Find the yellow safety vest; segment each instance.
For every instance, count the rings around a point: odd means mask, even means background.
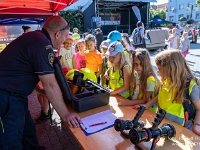
[[[158,104],[160,108],[165,110],[166,112],[166,113],[165,117],[170,120],[179,124],[182,126],[184,126],[185,121],[184,114],[184,108],[182,103],[172,103],[172,101],[174,98],[174,92],[173,94],[174,89],[173,89],[169,91],[169,81],[167,80],[165,80],[159,91],[158,98]],[[196,84],[194,80],[192,80],[190,81],[189,90],[189,95],[190,95],[195,84]]]
[[[129,67],[128,65],[124,65],[121,70],[116,70],[114,73],[114,68],[112,68],[114,67],[110,68],[109,77],[110,77],[109,81],[109,85],[112,90],[114,90],[118,89],[123,86],[124,86],[124,82],[123,73],[122,69],[125,67]],[[126,98],[128,98],[130,95],[130,93],[128,89],[127,91],[125,91],[121,93],[119,93],[120,95]]]
[[[130,59],[130,54],[126,51],[124,51],[125,56],[129,59]]]
[[[148,101],[149,101],[153,98],[155,97],[155,93],[157,89],[157,83],[155,77],[152,75],[150,75],[147,79],[147,84],[153,81],[155,86],[154,89],[154,91],[150,97]],[[156,113],[157,111],[157,105],[156,104],[152,105],[154,106],[148,107],[148,110],[152,110],[151,111]],[[138,99],[142,99],[143,98],[144,92],[142,91],[141,90],[138,96]]]

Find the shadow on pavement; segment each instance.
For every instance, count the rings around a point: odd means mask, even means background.
[[[189,63],[195,64],[196,63],[188,60],[186,60],[188,64]]]
[[[191,54],[191,53],[189,54],[197,57],[200,57],[200,55]]]

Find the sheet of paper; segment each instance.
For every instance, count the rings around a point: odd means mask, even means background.
[[[114,125],[114,121],[118,118],[109,110],[107,110],[102,112],[80,119],[82,120],[82,124],[80,124],[82,128],[86,134],[86,135],[89,134],[97,132],[113,126]],[[90,125],[101,123],[103,122],[107,122],[106,123],[98,125],[92,126]]]

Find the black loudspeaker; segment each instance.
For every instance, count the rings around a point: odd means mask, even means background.
[[[96,23],[97,22],[92,22],[92,27],[93,29],[97,28]]]
[[[154,28],[155,26],[155,22],[150,22],[150,28]]]

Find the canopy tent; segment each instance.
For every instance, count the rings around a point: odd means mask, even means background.
[[[45,20],[50,16],[58,14],[56,13],[58,12],[77,1],[78,0],[30,0],[32,1],[24,0],[0,0],[0,25],[4,26],[5,25],[19,25],[36,24],[40,25],[45,22]]]
[[[56,15],[56,13],[60,11],[70,5],[77,1],[78,0],[1,0],[0,3],[0,18],[48,18],[49,16]]]
[[[18,36],[21,32],[21,26],[18,29],[18,26],[12,26],[15,25],[20,25],[28,24],[34,26],[34,28],[42,24],[49,17],[53,15],[57,15],[58,12],[72,4],[78,0],[0,0],[0,44],[3,43],[8,43]]]
[[[165,20],[156,15],[150,22],[154,22],[155,23],[155,27],[161,27],[174,26],[177,24],[169,21],[167,21]]]
[[[23,25],[36,24],[40,24],[44,23],[46,19],[44,18],[3,18],[1,19],[0,20],[0,25]]]

